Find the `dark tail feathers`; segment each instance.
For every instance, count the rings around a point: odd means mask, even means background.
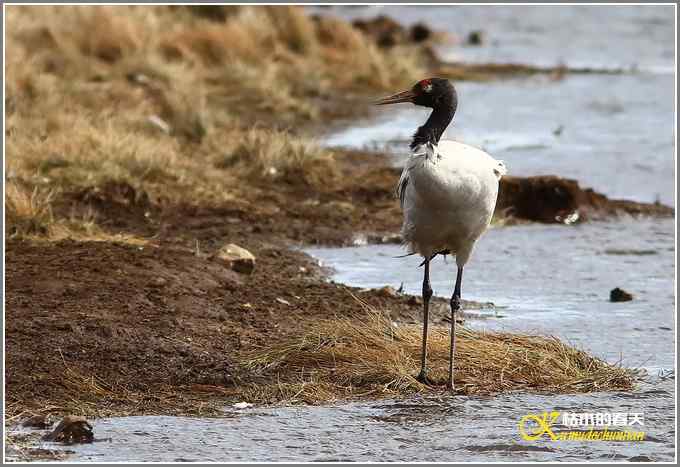
[[[419,267],[425,266],[424,265],[426,261],[430,261],[436,257],[438,255],[447,256],[445,255],[451,254],[450,250],[446,249],[444,250],[442,250],[431,255],[428,260],[422,260],[424,261],[420,263]]]
[[[445,255],[451,254],[450,250],[446,249],[435,253],[431,255],[427,261],[431,261],[433,259],[438,255],[447,256]],[[415,252],[411,252],[403,255],[396,256],[393,258],[402,258],[414,255],[416,254]],[[424,266],[426,260],[424,260],[419,264],[419,268],[420,267]]]

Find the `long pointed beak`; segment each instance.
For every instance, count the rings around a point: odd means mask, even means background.
[[[407,102],[412,102],[416,95],[410,90],[405,91],[401,92],[383,98],[373,102],[374,105],[384,105],[400,103]]]

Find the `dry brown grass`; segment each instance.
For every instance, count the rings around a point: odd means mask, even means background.
[[[51,201],[52,193],[41,190],[37,187],[30,191],[12,182],[6,184],[5,189],[5,210],[7,235],[11,237],[14,235],[47,235],[53,223],[53,218],[51,206]]]
[[[95,215],[90,209],[82,213],[72,213],[67,217],[55,217],[52,211],[52,201],[56,196],[54,191],[36,186],[30,189],[10,179],[6,184],[5,201],[5,232],[8,239],[24,238],[36,241],[56,241],[68,238],[84,241],[112,241],[137,245],[145,245],[147,241],[132,235],[120,233],[112,234],[101,229],[97,224]]]
[[[315,185],[334,175],[335,168],[333,164],[332,154],[310,141],[290,137],[286,132],[254,128],[241,135],[234,147],[227,151],[216,162],[217,168],[229,168],[239,166],[251,176],[257,178],[283,179]]]
[[[196,416],[201,417],[224,416],[224,407],[233,392],[220,387],[195,385],[179,386],[155,386],[145,390],[132,390],[114,381],[106,381],[96,375],[82,374],[66,365],[59,381],[63,395],[56,401],[52,399],[8,402],[6,422],[12,424],[34,415],[76,415],[99,418],[113,416],[119,417],[146,414]]]
[[[240,372],[249,382],[229,387],[196,384],[183,386],[153,386],[145,390],[131,390],[123,385],[72,369],[65,363],[58,383],[63,393],[58,402],[43,400],[8,402],[7,413],[14,421],[28,414],[68,414],[95,417],[152,414],[202,416],[224,416],[223,406],[243,401],[259,404],[315,404],[370,398],[401,398],[420,392],[441,393],[447,376],[449,336],[446,327],[433,327],[428,341],[430,377],[437,386],[424,386],[413,377],[418,371],[421,334],[421,325],[396,325],[379,312],[366,307],[366,313],[357,319],[344,318],[316,321],[310,331],[301,336],[282,341],[241,361]],[[530,391],[540,393],[563,393],[630,390],[634,387],[635,371],[606,363],[551,337],[473,331],[457,326],[456,385],[458,393],[487,395],[511,391]]]
[[[425,386],[414,378],[418,371],[422,331],[420,325],[397,325],[375,310],[367,310],[364,316],[353,319],[346,318],[320,321],[311,332],[256,354],[247,364],[249,370],[258,372],[269,384],[253,386],[245,392],[246,398],[255,401],[277,401],[319,403],[340,399],[371,397],[399,397],[420,391],[444,389]],[[486,394],[520,390],[556,393],[627,390],[633,387],[633,373],[629,370],[606,363],[553,337],[477,331],[457,326],[456,371],[455,382],[458,393]],[[431,379],[442,386],[447,379],[449,341],[448,328],[434,326],[429,335],[428,357]]]
[[[343,20],[314,21],[300,7],[240,7],[217,21],[189,13],[190,9],[161,6],[14,6],[7,7],[7,100],[6,168],[25,192],[9,191],[5,202],[14,202],[8,228],[16,235],[44,235],[53,239],[59,219],[50,206],[62,193],[112,182],[125,183],[155,199],[176,200],[189,199],[197,203],[214,203],[237,197],[245,178],[255,179],[262,174],[315,184],[334,176],[332,155],[288,130],[317,119],[322,105],[338,92],[378,92],[378,88],[397,88],[414,80],[420,73],[418,53],[410,49],[382,51]]]

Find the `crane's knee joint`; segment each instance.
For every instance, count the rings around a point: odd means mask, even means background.
[[[453,295],[450,301],[451,310],[455,312],[455,311],[459,311],[461,308],[461,300],[459,296],[455,295]]]
[[[424,286],[423,284],[422,295],[424,300],[429,301],[433,295],[433,291],[429,284],[425,284]]]

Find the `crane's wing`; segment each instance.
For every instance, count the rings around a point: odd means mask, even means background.
[[[405,167],[401,174],[399,182],[397,186],[396,194],[400,201],[400,205],[403,210],[404,204],[405,192],[409,182],[409,173],[408,167]]]
[[[403,210],[405,201],[406,191],[410,179],[409,174],[411,169],[417,165],[423,158],[431,158],[436,156],[436,147],[430,143],[415,146],[411,155],[407,161],[401,174],[396,191],[396,196],[400,199],[400,204]]]

